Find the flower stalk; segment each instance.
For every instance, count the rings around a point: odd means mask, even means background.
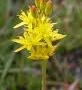
[[[58,44],[54,44],[52,43],[58,41],[62,39],[67,35],[63,35],[59,33],[57,29],[54,28],[54,25],[57,23],[52,22],[51,18],[49,16],[52,14],[53,6],[52,0],[35,0],[35,5],[32,5],[26,12],[22,11],[21,12],[20,16],[19,14],[18,16],[21,21],[21,22],[14,27],[14,28],[18,28],[22,26],[23,26],[23,31],[22,35],[18,36],[17,38],[12,40],[12,41],[17,43],[21,45],[18,49],[15,50],[15,52],[18,52],[24,49],[28,52],[29,52],[29,54],[28,58],[31,60],[35,60],[39,61],[42,60],[42,90],[46,90],[46,72],[47,62],[50,56],[51,56],[55,53],[56,49],[58,46]]]
[[[47,64],[47,60],[42,60],[42,90],[46,90],[46,72]]]

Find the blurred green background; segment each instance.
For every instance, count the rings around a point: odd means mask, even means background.
[[[21,30],[14,30],[13,27],[14,26],[21,21],[18,20],[18,19],[17,15],[21,13],[19,12],[22,10],[27,10],[29,5],[32,5],[34,2],[34,0],[0,0],[0,90],[41,90],[41,73],[40,62],[32,61],[27,60],[26,55],[27,57],[27,53],[24,51],[16,53],[12,52],[19,46],[11,41],[15,36],[22,32],[21,31],[22,28],[19,29]],[[63,40],[60,42],[59,47],[54,58],[55,56],[57,60],[58,59],[56,63],[54,63],[54,60],[50,60],[47,66],[47,75],[48,73],[47,80],[47,86],[49,90],[58,90],[55,86],[59,85],[59,83],[64,81],[66,75],[66,80],[70,83],[71,83],[75,80],[76,72],[77,67],[81,68],[82,60],[82,0],[53,0],[54,6],[53,13],[51,17],[54,22],[58,22],[58,24],[54,27],[59,29],[59,33],[60,32],[67,35],[67,37]],[[75,65],[73,68],[75,72],[72,71],[67,67],[71,65],[71,64]],[[79,90],[81,89],[82,85],[82,81],[80,81]],[[63,76],[59,70],[62,68]],[[63,71],[63,68],[64,69],[66,70]],[[52,59],[52,58],[53,57],[49,58]],[[81,73],[82,72],[78,73],[81,74]],[[60,76],[61,74],[61,78]]]

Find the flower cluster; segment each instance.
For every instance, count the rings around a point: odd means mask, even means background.
[[[21,15],[20,13],[19,18],[21,21],[22,22],[18,24],[13,28],[19,28],[17,27],[23,26],[24,28],[23,34],[22,36],[18,36],[18,38],[12,40],[15,42],[21,44],[21,47],[14,51],[16,52],[21,51],[19,50],[26,49],[28,52],[29,50],[30,56],[27,57],[34,60],[45,60],[49,58],[49,56],[53,55],[54,52],[57,46],[58,45],[53,45],[53,42],[61,39],[65,37],[65,35],[60,34],[59,35],[58,30],[54,30],[53,26],[57,23],[52,23],[51,19],[49,17],[50,13],[51,15],[52,9],[52,1],[50,0],[49,1],[45,0],[35,0],[35,5],[31,6],[27,12],[26,10],[26,14],[24,11],[21,11]],[[48,11],[49,8],[49,13]]]

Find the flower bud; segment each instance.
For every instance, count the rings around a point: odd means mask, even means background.
[[[35,16],[36,18],[37,12],[37,8],[33,5],[34,6],[30,7],[31,12],[34,18]]]
[[[51,0],[50,0],[46,3],[45,14],[47,15],[51,15],[53,8],[53,4]]]
[[[40,0],[35,0],[35,4],[37,8],[40,8]]]
[[[40,10],[43,11],[45,10],[46,2],[45,0],[40,0]]]

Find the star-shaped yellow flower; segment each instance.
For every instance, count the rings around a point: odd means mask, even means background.
[[[58,30],[54,30],[53,26],[57,23],[52,23],[51,19],[44,14],[43,15],[39,12],[36,17],[33,16],[31,10],[30,10],[26,13],[22,11],[21,14],[20,16],[19,14],[19,18],[22,22],[16,25],[14,28],[17,28],[21,26],[24,26],[24,30],[23,35],[18,37],[18,39],[13,39],[13,41],[20,44],[22,46],[15,51],[16,52],[17,52],[23,49],[25,49],[30,52],[31,55],[27,58],[29,58],[35,60],[33,59],[37,60],[40,59],[40,60],[44,59],[48,59],[49,57],[50,56],[54,53],[57,46],[52,44],[54,43],[53,42],[57,40],[59,40],[65,37],[66,36],[58,33]]]

